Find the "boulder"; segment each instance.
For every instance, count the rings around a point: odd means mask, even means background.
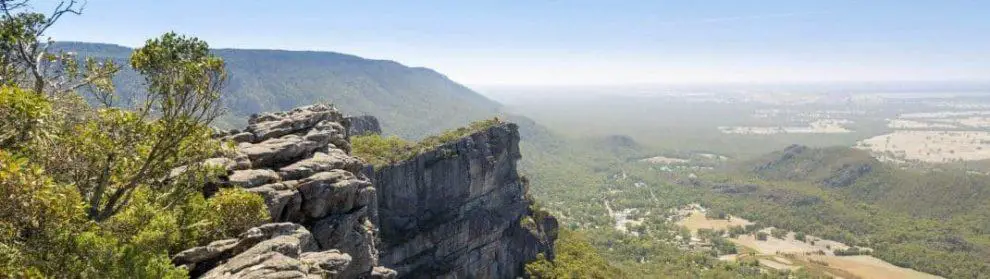
[[[370,276],[371,279],[390,279],[397,278],[397,272],[391,269],[379,266],[377,266],[372,269],[372,272]]]
[[[321,104],[297,108],[288,112],[268,113],[257,115],[253,115],[249,120],[249,125],[246,130],[254,134],[255,141],[262,141],[310,129],[319,123],[326,120],[334,122],[339,122],[343,121],[342,114],[330,105],[325,105]]]
[[[302,196],[296,189],[276,189],[284,187],[273,187],[273,185],[285,185],[280,182],[275,184],[270,184],[248,189],[247,191],[259,194],[264,198],[272,220],[276,222],[297,221],[301,220],[301,214],[299,214],[302,202]]]
[[[307,157],[316,151],[327,148],[327,142],[319,142],[308,140],[296,135],[289,135],[275,139],[270,139],[260,143],[248,145],[245,144],[241,145],[239,151],[248,156],[254,168],[275,168],[287,165],[299,160]]]
[[[303,202],[302,211],[307,219],[316,220],[328,215],[347,213],[357,206],[363,206],[369,203],[367,191],[360,191],[371,186],[370,182],[358,178],[351,172],[336,169],[330,171],[317,173],[309,177],[299,180],[298,190],[302,194]]]
[[[239,133],[227,136],[224,139],[232,141],[236,143],[246,142],[251,143],[249,142],[254,142],[255,137],[253,133],[247,132],[242,132],[240,133]]]
[[[350,144],[346,132],[346,128],[342,125],[336,122],[322,121],[316,125],[305,134],[304,138],[307,140],[323,143],[329,143],[343,150],[347,153],[350,153]]]
[[[312,235],[303,226],[293,223],[272,223],[253,228],[241,235],[239,239],[232,239],[215,242],[207,246],[194,248],[180,253],[172,261],[191,267],[192,277],[209,278],[359,278],[363,277],[378,278],[395,278],[395,272],[386,268],[373,266],[375,259],[366,257],[359,260],[346,253],[336,249],[320,249]],[[202,266],[211,267],[205,272]]]
[[[269,252],[276,252],[288,256],[299,256],[302,251],[317,251],[319,247],[309,231],[300,225],[292,223],[271,223],[250,229],[239,236],[240,238],[215,241],[205,246],[192,248],[178,253],[172,260],[174,264],[187,266],[192,277],[196,277],[204,273],[211,274],[215,277],[229,273],[232,274],[242,266],[250,264],[243,257],[258,257]],[[241,259],[233,262],[234,258]]]
[[[251,188],[267,184],[276,182],[280,179],[278,173],[271,170],[263,169],[253,169],[249,170],[235,170],[228,178],[231,184],[245,188]]]
[[[324,275],[326,275],[331,278],[349,278],[343,275],[343,273],[351,264],[353,260],[348,254],[339,252],[338,250],[327,250],[329,251],[317,252],[309,252],[305,253],[300,256],[300,261],[310,268],[310,272],[316,271],[318,272],[322,271]]]
[[[297,162],[279,169],[279,173],[284,179],[291,180],[301,179],[312,175],[316,173],[337,169],[347,170],[353,173],[360,173],[364,167],[364,163],[360,160],[347,154],[343,150],[337,149],[330,149],[327,153],[317,152],[311,157]]]
[[[367,217],[367,208],[363,207],[352,212],[329,216],[318,221],[311,226],[314,237],[321,247],[333,247],[350,255],[354,260],[351,267],[340,274],[348,278],[352,278],[364,273],[373,267],[377,257],[377,251],[374,247],[375,240],[374,233],[374,227]]]

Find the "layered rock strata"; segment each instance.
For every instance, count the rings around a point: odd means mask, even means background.
[[[394,277],[394,272],[377,266],[378,251],[375,246],[377,237],[371,219],[377,207],[375,189],[361,171],[365,164],[351,155],[345,117],[334,108],[326,105],[315,105],[284,112],[253,115],[245,131],[229,131],[221,136],[238,144],[234,158],[215,158],[209,162],[228,168],[226,183],[231,187],[240,187],[263,196],[268,207],[273,224],[268,224],[248,231],[238,239],[221,240],[204,247],[197,247],[178,254],[172,261],[189,267],[193,276],[233,278],[294,278],[310,276],[337,278],[381,278]]]

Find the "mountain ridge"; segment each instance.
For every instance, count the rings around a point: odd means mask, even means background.
[[[217,123],[226,127],[241,126],[248,115],[268,111],[282,111],[307,104],[331,101],[351,115],[376,115],[382,122],[383,130],[405,138],[416,139],[498,114],[502,105],[432,69],[424,67],[411,67],[392,60],[370,59],[340,52],[222,48],[211,50],[225,60],[229,78],[225,92],[225,103],[230,112]],[[141,95],[143,79],[129,68],[128,58],[132,48],[115,44],[80,42],[57,42],[55,49],[75,52],[82,57],[109,58],[123,68],[114,79],[118,91],[124,99]]]

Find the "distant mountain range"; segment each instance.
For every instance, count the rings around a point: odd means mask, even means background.
[[[229,76],[224,99],[229,112],[218,124],[222,126],[241,127],[246,115],[268,111],[283,111],[296,107],[317,102],[332,102],[346,113],[354,115],[369,114],[380,118],[384,132],[415,140],[448,129],[465,125],[475,120],[493,117],[499,112],[501,105],[429,68],[409,67],[393,61],[367,59],[351,55],[332,52],[234,49],[217,49],[213,51],[225,60]],[[67,42],[58,44],[56,48],[78,53],[80,57],[111,58],[125,68],[115,79],[118,93],[126,98],[142,91],[142,78],[127,66],[132,49],[117,45],[97,43]]]

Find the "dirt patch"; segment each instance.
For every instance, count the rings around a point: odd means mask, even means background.
[[[874,257],[861,255],[859,256],[819,256],[817,260],[823,260],[828,263],[830,267],[840,269],[862,278],[902,278],[906,279],[937,278],[941,277],[921,272],[915,270],[896,266]]]
[[[753,234],[741,235],[736,238],[729,240],[739,245],[755,249],[758,253],[767,255],[784,254],[824,253],[826,255],[834,255],[833,249],[848,249],[849,246],[836,241],[816,239],[812,245],[810,241],[799,241],[794,238],[795,234],[791,231],[782,239],[768,236],[766,240],[757,240]],[[771,230],[770,228],[761,230],[769,235]],[[806,239],[815,238],[808,236]]]
[[[694,232],[695,232],[699,229],[726,230],[733,226],[745,226],[753,223],[745,219],[732,216],[730,216],[726,219],[710,219],[705,216],[705,212],[701,209],[695,209],[687,212],[687,216],[676,223]]]
[[[887,159],[944,163],[958,161],[970,161],[990,159],[990,132],[980,131],[896,131],[889,134],[874,137],[859,142],[855,147],[869,150],[879,157],[891,157]]]

